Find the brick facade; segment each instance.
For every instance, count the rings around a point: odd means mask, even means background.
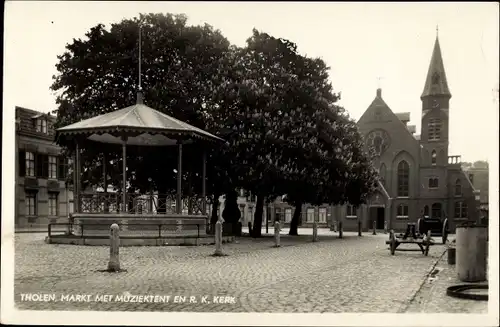
[[[61,155],[61,149],[54,142],[54,134],[53,124],[56,118],[51,115],[20,107],[16,107],[16,154],[16,183],[15,228],[46,227],[48,223],[62,223],[67,222],[68,214],[72,211],[73,195],[66,187],[65,179],[68,167],[66,158]]]

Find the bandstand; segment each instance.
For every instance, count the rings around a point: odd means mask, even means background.
[[[213,237],[206,234],[208,219],[206,193],[206,148],[226,141],[205,131],[183,122],[144,105],[142,93],[138,92],[136,105],[94,117],[57,129],[56,134],[56,142],[69,148],[73,154],[74,168],[74,212],[71,216],[68,231],[62,235],[55,235],[50,232],[46,239],[47,243],[98,245],[109,245],[109,229],[111,224],[116,223],[120,226],[121,245],[175,245],[184,244],[195,245],[213,242]],[[164,195],[153,192],[145,194],[127,192],[127,146],[146,147],[165,147],[167,151],[177,151],[177,182],[175,195]],[[84,192],[81,188],[82,165],[81,150],[91,146],[97,148],[111,146],[122,153],[122,176],[121,187],[118,192],[109,192],[106,170],[107,163],[104,155],[103,163],[103,179],[104,190],[100,191]],[[202,169],[202,178],[201,196],[183,198],[182,189],[183,165],[183,147],[192,144],[201,145],[200,162]]]

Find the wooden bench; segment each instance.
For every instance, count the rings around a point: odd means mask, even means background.
[[[394,230],[390,230],[389,240],[384,243],[390,245],[390,249],[391,255],[394,255],[397,249],[400,244],[416,244],[420,249],[400,249],[397,251],[418,251],[420,250],[426,257],[428,254],[430,246],[435,245],[431,238],[431,233],[429,230],[426,235],[422,238],[413,233],[413,235],[405,236],[399,238],[395,236]]]

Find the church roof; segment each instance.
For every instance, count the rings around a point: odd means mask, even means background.
[[[443,61],[438,36],[436,39],[429,67],[425,84],[423,92],[421,98],[428,96],[437,95],[443,95],[451,97],[451,94],[449,90],[446,76]]]

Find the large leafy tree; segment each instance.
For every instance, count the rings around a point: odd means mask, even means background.
[[[102,23],[90,29],[84,40],[76,39],[66,46],[66,52],[58,57],[57,74],[51,89],[57,92],[57,128],[91,117],[134,105],[138,84],[138,56],[139,24],[142,30],[142,71],[141,75],[146,104],[155,109],[204,129],[208,110],[207,105],[213,97],[215,86],[219,84],[228,68],[220,66],[227,63],[227,54],[230,50],[229,43],[220,32],[208,25],[200,26],[189,26],[185,15],[146,14],[111,25],[109,30]],[[153,188],[166,193],[175,188],[176,149],[128,147],[128,158],[129,182],[133,188],[143,191]],[[99,165],[105,154],[109,165],[107,169],[109,181],[114,185],[120,185],[121,163],[121,152],[119,147],[103,146],[98,148],[89,146],[83,150],[82,157],[86,170],[83,178],[85,185],[98,185],[102,180],[102,169]],[[194,174],[185,176],[185,187],[196,186],[199,193],[201,164],[198,148],[186,148],[185,171],[191,170]],[[210,170],[212,157],[209,152],[207,165]],[[209,191],[214,184],[208,184]]]

